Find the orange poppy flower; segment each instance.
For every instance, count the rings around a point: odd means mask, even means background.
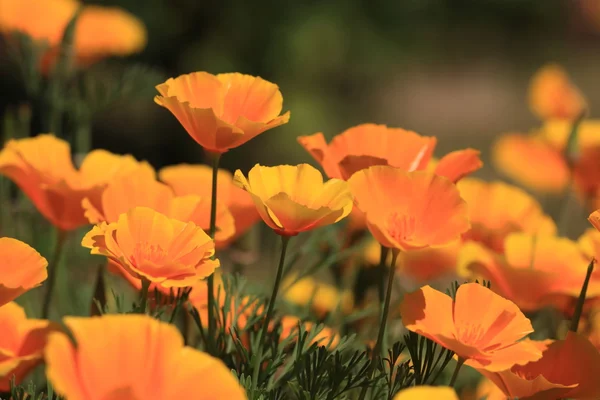
[[[368,124],[362,124],[348,129],[334,138],[328,146],[322,133],[299,137],[298,141],[323,168],[329,177],[347,180],[356,172],[374,165],[387,165],[407,171],[422,170],[426,169],[434,151],[437,141],[436,137],[424,137],[414,132],[398,128],[390,128],[384,125]],[[470,149],[450,153],[439,162],[439,169],[436,173],[446,176],[452,180],[458,180],[463,176],[476,170],[482,166],[478,151]]]
[[[110,224],[102,222],[85,235],[82,241],[82,246],[91,249],[91,253],[103,255],[107,257],[137,279],[146,279],[152,283],[158,283],[166,288],[190,286],[197,281],[210,275],[220,264],[218,260],[210,260],[215,251],[214,242],[202,229],[191,222],[186,223],[170,218],[147,207],[136,207],[119,216],[118,221]]]
[[[77,61],[84,64],[96,61],[108,56],[123,56],[141,51],[146,45],[146,30],[142,22],[133,15],[118,7],[105,7],[94,5],[87,5],[83,9],[75,27],[74,44],[74,50]],[[0,0],[0,32],[20,31],[30,36],[34,39],[47,41],[50,48],[44,58],[46,70],[56,58],[64,30],[81,3],[75,0],[46,0],[42,2],[35,0]]]
[[[192,222],[208,231],[210,223],[210,196],[198,196],[194,195],[182,196],[176,196],[171,188],[159,182],[151,175],[141,169],[115,179],[110,183],[102,193],[97,209],[87,197],[82,203],[90,222],[95,224],[105,221],[110,223],[117,222],[120,215],[135,207],[148,207],[171,218],[178,219],[184,222]],[[217,205],[217,231],[215,235],[215,241],[217,248],[222,247],[229,242],[235,232],[234,220],[226,205],[218,200]]]
[[[245,233],[261,219],[250,194],[233,184],[233,175],[225,169],[219,169],[217,180],[217,196],[218,202],[225,204],[233,217],[235,228],[235,235],[222,242],[223,248]],[[211,198],[212,184],[212,168],[205,165],[180,164],[163,168],[159,171],[159,178],[173,189],[177,196],[196,195]],[[221,242],[217,239],[217,248],[221,247]],[[216,222],[221,222],[218,216]]]
[[[547,142],[557,149],[563,151],[566,147],[570,135],[573,127],[573,121],[561,119],[551,119],[544,122],[540,134]],[[580,122],[577,129],[577,147],[580,151],[600,146],[600,120],[594,119],[585,119]]]
[[[544,213],[539,202],[520,188],[510,185],[500,181],[488,182],[473,178],[467,178],[460,181],[457,185],[461,196],[467,203],[469,207],[469,216],[473,227],[462,238],[466,240],[474,240],[482,243],[498,252],[503,252],[505,236],[513,232],[523,232],[542,235],[553,235],[558,231],[552,218]]]
[[[467,205],[461,198],[455,185],[446,178],[424,171],[406,172],[390,166],[374,166],[356,173],[347,181],[355,198],[356,207],[366,213],[367,223],[369,229],[377,241],[385,247],[406,250],[443,246],[459,239],[461,235],[470,228]]]
[[[344,313],[351,313],[354,304],[354,300],[351,291],[340,291],[335,287],[309,276],[296,281],[296,276],[292,275],[285,278],[282,284],[282,289],[284,293],[284,298],[290,303],[302,306],[310,305],[311,307],[320,317],[324,317],[335,310],[339,307]]]
[[[422,335],[455,352],[457,357],[466,360],[464,364],[492,371],[500,371],[510,368],[516,364],[521,365],[541,358],[541,351],[529,342],[520,340],[533,331],[532,325],[515,304],[499,296],[486,287],[476,283],[465,283],[458,288],[455,302],[451,297],[428,286],[423,287],[415,292],[405,295],[400,308],[403,323],[407,329]]]
[[[1,237],[0,240],[0,306],[1,306],[13,300],[30,289],[40,286],[43,281],[47,279],[47,268],[48,264],[47,260],[43,257],[34,249],[25,243],[13,238]]]
[[[65,333],[52,333],[45,351],[47,365],[46,374],[56,391],[70,400],[139,399],[177,399],[191,396],[199,400],[220,399],[243,400],[247,398],[242,388],[230,371],[221,361],[193,348],[184,346],[182,336],[175,326],[144,315],[107,315],[100,317],[85,318],[67,317],[63,320],[77,343],[72,342]]]
[[[10,380],[14,376],[17,384],[21,383],[26,375],[34,368],[42,362],[44,347],[46,343],[47,335],[58,328],[47,320],[27,319],[25,312],[22,307],[12,301],[0,307],[0,324],[2,328],[2,335],[0,335],[0,391],[7,392],[10,387]]]
[[[296,166],[284,165],[273,167],[265,167],[257,164],[250,171],[247,179],[238,169],[234,176],[234,183],[251,194],[256,208],[264,222],[278,234],[286,236],[294,236],[301,232],[338,222],[349,214],[352,208],[352,197],[347,183],[341,180],[334,179],[324,182],[321,173],[313,167],[307,164],[301,164]]]
[[[499,371],[479,370],[482,374],[492,381],[510,398],[525,398],[546,399],[550,400],[566,398],[575,399],[595,399],[600,398],[600,383],[597,378],[600,373],[600,354],[586,338],[576,333],[569,331],[565,339],[553,341],[544,352],[540,360],[523,365],[517,365],[505,371]]]
[[[561,192],[567,186],[570,176],[569,168],[561,152],[545,141],[538,135],[504,134],[495,143],[492,150],[492,157],[495,167],[504,175],[518,183],[536,191],[554,193]]]
[[[445,386],[415,386],[400,391],[394,396],[393,400],[420,400],[425,399],[448,400],[460,400],[453,388]]]
[[[265,131],[287,123],[290,116],[289,111],[281,115],[283,99],[278,86],[261,78],[237,73],[230,73],[214,75],[206,72],[195,72],[170,79],[156,87],[159,93],[154,99],[157,104],[166,108],[176,117],[191,137],[207,151],[220,154],[245,143]]]
[[[493,252],[478,243],[470,242],[464,245],[459,256],[459,271],[465,271],[463,275],[491,281],[493,290],[502,296],[516,303],[524,311],[536,311],[545,306],[554,305],[569,313],[572,305],[556,303],[559,299],[565,300],[570,299],[574,301],[578,298],[586,273],[589,259],[585,257],[576,243],[568,239],[551,236],[535,236],[523,233],[514,233],[506,237],[504,257]],[[588,288],[588,297],[592,298],[600,295],[600,280],[594,278]]]
[[[301,323],[306,331],[309,332],[315,327],[314,323],[310,321],[301,322],[300,318],[293,316],[283,316],[281,320],[281,330],[280,340],[282,341],[292,337],[297,341],[298,331],[298,324]],[[340,336],[334,332],[330,327],[324,327],[315,335],[310,344],[315,343],[320,346],[325,346],[330,349],[336,348],[340,341]]]
[[[532,112],[542,120],[553,118],[570,119],[574,119],[584,111],[586,107],[586,102],[578,88],[572,83],[567,73],[561,66],[554,64],[548,64],[539,69],[534,75],[531,80],[529,90],[529,105]]]
[[[103,150],[94,150],[87,155],[78,170],[73,166],[69,143],[48,134],[43,134],[36,137],[8,141],[0,154],[0,173],[15,182],[31,200],[43,216],[59,229],[67,231],[89,224],[81,204],[83,199],[87,197],[94,205],[99,202],[102,191],[110,180],[139,168],[145,169],[151,174],[152,168],[145,162],[138,162],[131,156],[115,155]]]

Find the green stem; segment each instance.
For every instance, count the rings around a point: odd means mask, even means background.
[[[582,312],[586,297],[588,285],[594,268],[595,263],[595,259],[592,259],[588,267],[586,275],[576,306],[575,310],[574,315],[571,321],[570,330],[573,332],[577,332],[579,325],[579,321],[581,317]]]
[[[384,291],[385,273],[386,269],[385,266],[388,254],[390,249],[382,245],[380,253],[380,259],[379,263],[378,268],[380,275],[378,285],[378,297],[381,304],[383,306],[384,299],[385,289]],[[382,311],[382,308],[379,310]]]
[[[456,366],[453,374],[450,381],[449,385],[450,387],[454,387],[454,386],[460,370],[466,359],[459,357],[457,361],[457,365]]]
[[[254,391],[258,389],[258,379],[263,355],[264,341],[274,310],[274,306],[278,293],[283,274],[286,252],[290,237],[288,236],[281,236],[282,244],[281,254],[271,297],[270,297],[264,322],[258,337],[258,346],[257,353],[254,358],[251,395],[250,399],[254,393]]]
[[[150,285],[150,281],[148,279],[142,278],[141,281],[141,286],[139,310],[137,311],[141,314],[145,314],[146,313],[148,294]]]
[[[388,276],[387,289],[382,308],[383,309],[381,317],[377,340],[373,351],[372,360],[369,369],[368,375],[372,376],[381,358],[383,340],[384,340],[391,298],[396,267],[397,258],[400,252],[398,249],[392,249],[392,257],[390,269]],[[359,400],[364,400],[369,387],[364,385],[359,396]],[[383,246],[382,248],[382,254],[383,252]]]
[[[42,319],[48,319],[53,292],[56,284],[58,267],[67,236],[67,232],[58,228],[56,229],[56,241],[53,255],[49,264],[48,269],[47,288],[44,297],[42,309]]]
[[[216,323],[214,313],[214,305],[215,301],[214,296],[214,272],[207,279],[208,326],[208,341],[207,345],[209,354],[215,355],[216,353],[215,345],[216,331]],[[216,231],[217,192],[218,172],[220,158],[220,154],[216,153],[209,153],[212,161],[212,181],[211,196],[210,219],[209,236],[214,239]]]

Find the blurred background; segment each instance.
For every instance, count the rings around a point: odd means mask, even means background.
[[[257,162],[268,164],[308,162],[310,158],[296,142],[296,137],[321,131],[330,137],[353,125],[365,122],[376,122],[409,129],[439,138],[437,155],[466,146],[479,148],[487,160],[489,146],[495,135],[510,131],[526,131],[538,124],[527,107],[527,87],[530,76],[543,64],[553,61],[562,64],[588,98],[594,116],[594,104],[600,104],[600,80],[596,77],[600,62],[600,0],[330,0],[308,1],[277,0],[201,2],[194,0],[107,0],[83,2],[119,6],[138,16],[148,28],[148,44],[144,51],[116,62],[129,63],[134,62],[151,68],[154,78],[145,95],[116,105],[95,116],[93,122],[93,146],[149,160],[157,167],[180,162],[201,162],[201,151],[170,113],[153,102],[154,85],[169,77],[202,69],[214,73],[237,71],[260,76],[279,85],[284,97],[284,109],[293,112],[290,123],[262,135],[224,157],[224,167],[248,169]],[[23,100],[22,85],[1,63],[0,107],[4,108]],[[492,175],[489,165],[479,175]]]

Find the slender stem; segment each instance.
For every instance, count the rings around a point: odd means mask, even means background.
[[[150,281],[148,279],[142,278],[141,281],[140,302],[139,306],[139,310],[138,310],[140,314],[144,314],[146,313],[148,294],[150,285]]]
[[[378,285],[378,297],[381,304],[383,306],[385,292],[384,287],[385,277],[385,273],[386,269],[385,265],[390,249],[382,245],[380,253],[380,259],[378,268],[380,275]],[[379,310],[382,311],[382,308]]]
[[[104,313],[107,301],[106,298],[106,287],[104,277],[104,270],[105,266],[101,264],[98,268],[97,273],[94,291],[92,299],[90,316],[98,316]]]
[[[207,279],[207,290],[208,320],[208,338],[207,349],[210,354],[216,354],[216,350],[214,349],[214,345],[216,338],[216,323],[214,313],[214,305],[215,301],[214,296],[214,274],[211,274]],[[212,181],[211,196],[210,219],[209,236],[214,239],[216,231],[217,187],[218,177],[218,171],[220,159],[220,154],[216,153],[209,153],[212,160]]]
[[[373,351],[372,360],[369,369],[368,375],[372,376],[381,358],[383,338],[384,340],[391,297],[396,267],[397,258],[400,252],[398,249],[392,249],[392,257],[390,269],[388,276],[387,289],[385,298],[382,307],[383,311],[381,317],[377,340]],[[358,399],[364,400],[368,390],[368,386],[364,385]],[[383,253],[383,246],[382,251]]]
[[[572,318],[570,327],[570,331],[577,332],[579,325],[579,321],[581,317],[582,312],[586,297],[588,285],[594,268],[595,263],[595,259],[592,259],[588,267],[586,275],[576,306],[573,318]]]
[[[453,374],[450,381],[449,385],[450,387],[454,387],[454,386],[460,370],[466,359],[459,357],[457,361],[457,365],[456,366]]]
[[[274,306],[278,293],[283,274],[286,252],[290,237],[288,236],[281,236],[282,244],[281,254],[271,297],[270,297],[266,315],[264,320],[263,325],[258,337],[258,346],[257,353],[254,360],[252,382],[252,394],[258,387],[258,380],[263,353],[264,343],[263,344],[274,310]]]
[[[56,241],[53,255],[49,264],[48,269],[47,288],[44,297],[42,309],[42,319],[48,319],[53,292],[56,284],[58,266],[67,236],[67,231],[57,228],[56,233]]]

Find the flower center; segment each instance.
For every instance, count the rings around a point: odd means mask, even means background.
[[[410,241],[414,236],[416,228],[416,218],[412,216],[402,215],[395,212],[390,214],[388,218],[387,225],[388,234],[398,241]]]
[[[161,246],[157,244],[150,244],[146,242],[142,243],[137,243],[134,248],[131,258],[135,266],[146,261],[151,261],[152,263],[159,264],[163,263],[167,257],[168,252],[164,250]]]
[[[464,323],[458,328],[457,333],[457,337],[462,343],[475,346],[475,345],[479,344],[481,340],[484,336],[486,332],[480,324],[468,323]]]

